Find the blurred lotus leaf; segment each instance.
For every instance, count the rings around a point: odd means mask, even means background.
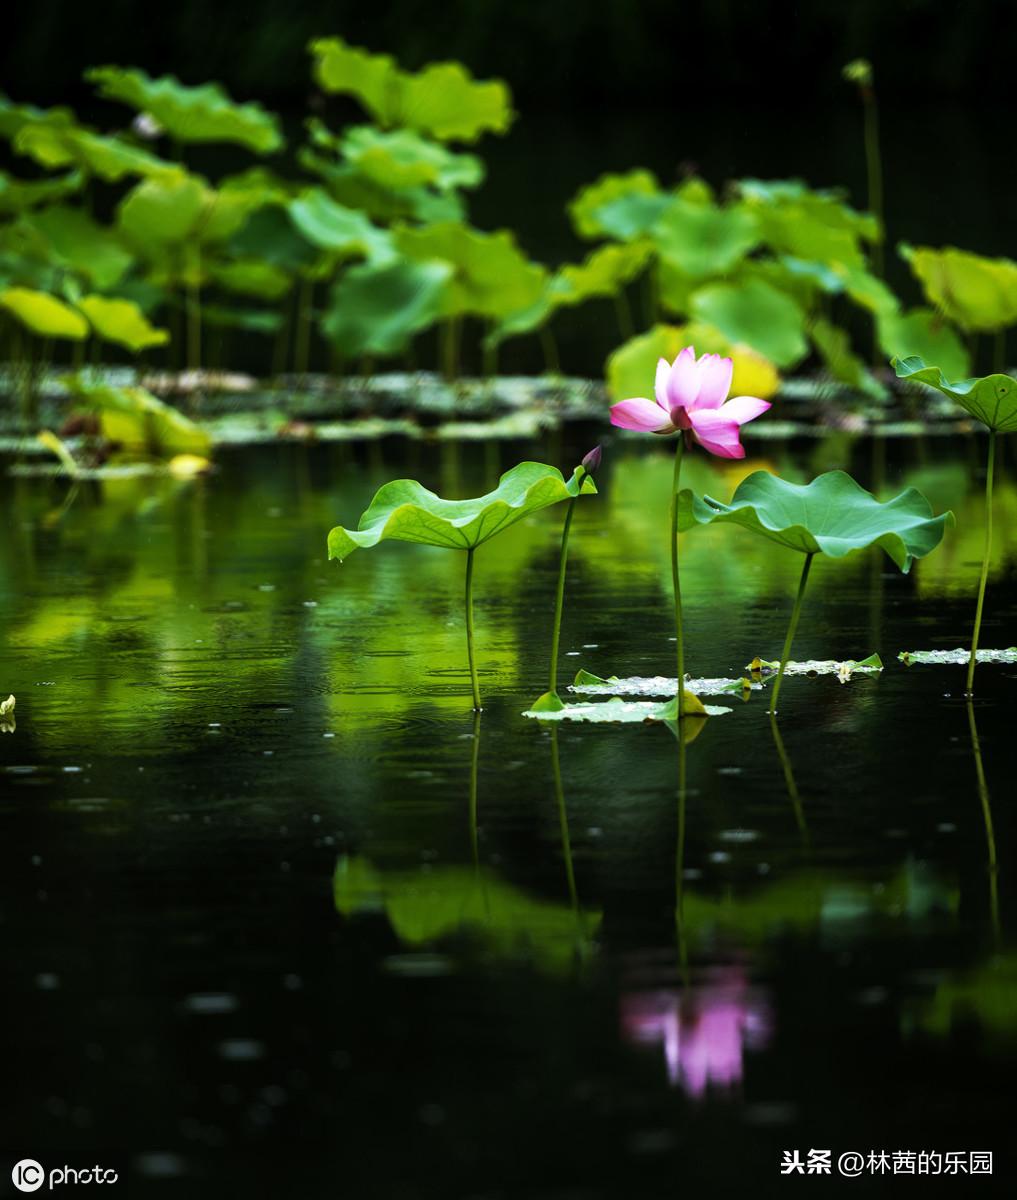
[[[778,254],[787,254],[800,259],[863,269],[866,264],[864,243],[876,241],[880,235],[878,222],[870,214],[860,213],[845,204],[838,193],[812,189],[800,181],[767,181],[741,180],[738,186],[739,195],[757,219],[763,240]]]
[[[310,49],[315,58],[314,76],[325,91],[345,93],[356,97],[380,124],[386,127],[401,126],[427,134],[441,140],[475,141],[484,131],[505,132],[513,117],[509,90],[501,80],[476,81],[460,63],[433,63],[417,73],[403,72],[390,56],[373,54],[347,44],[337,37],[312,41]]]
[[[72,307],[56,297],[43,292],[21,287],[13,287],[0,291],[0,305],[32,333],[40,337],[83,341],[89,336],[89,326],[85,318]]]
[[[880,349],[890,358],[918,357],[927,362],[934,362],[940,365],[946,378],[965,379],[969,374],[971,365],[969,352],[954,328],[939,314],[928,308],[917,308],[903,313],[892,313],[882,316],[877,325]]]
[[[928,247],[913,247],[902,245],[900,250],[922,285],[927,299],[932,307],[966,331],[995,332],[1017,323],[1017,263],[1005,258],[991,259],[951,247],[938,250]]]
[[[120,101],[140,112],[148,113],[172,139],[182,142],[227,142],[240,144],[259,154],[270,153],[282,148],[283,142],[278,119],[256,103],[236,104],[220,85],[213,83],[197,86],[186,86],[171,75],[152,80],[144,71],[107,66],[86,71],[85,79],[97,85],[102,98]]]
[[[390,355],[403,352],[413,336],[436,322],[442,313],[453,270],[446,263],[401,261],[366,263],[352,267],[343,274],[332,289],[329,308],[322,321],[322,332],[347,357],[355,358],[365,354]]]
[[[119,204],[117,216],[118,224],[128,238],[141,248],[153,243],[162,244],[183,242],[193,235],[203,215],[209,196],[208,191],[199,179],[178,169],[172,176],[145,180],[136,185]]]
[[[177,410],[164,403],[142,387],[117,387],[89,382],[80,376],[70,376],[65,381],[72,395],[86,408],[99,412],[104,437],[131,451],[169,459],[178,454],[192,454],[206,457],[211,449],[211,438],[206,432]]]
[[[85,177],[81,171],[74,170],[61,177],[38,180],[22,180],[0,169],[0,214],[14,215],[28,211],[39,206],[53,203],[81,190]]]
[[[122,346],[135,353],[150,348],[167,344],[169,340],[169,333],[165,330],[152,326],[138,306],[130,300],[92,295],[87,295],[76,301],[76,307],[85,314],[96,335],[102,340]]]
[[[476,155],[456,153],[410,130],[383,131],[369,125],[352,127],[345,132],[339,144],[344,157],[367,178],[384,187],[396,190],[430,185],[442,190],[477,187],[484,179],[484,164]]]
[[[385,540],[399,540],[459,550],[473,549],[533,513],[566,499],[597,492],[596,485],[580,466],[566,483],[559,469],[537,462],[522,462],[501,476],[497,489],[480,497],[466,500],[444,500],[414,480],[398,479],[381,486],[354,531],[337,526],[328,535],[328,558],[342,560],[358,548],[370,548]]]
[[[656,176],[645,170],[635,170],[622,174],[606,174],[581,189],[567,207],[574,227],[580,237],[587,239],[618,235],[605,225],[601,215],[603,209],[615,201],[635,198],[635,207],[645,200],[653,201],[654,216],[659,215],[668,202],[667,197],[662,194]],[[613,224],[621,219],[621,214],[608,212],[608,223]],[[651,218],[646,227],[653,223]]]
[[[605,245],[594,250],[580,264],[563,266],[550,285],[554,305],[574,305],[596,297],[613,297],[645,268],[651,253],[651,245],[645,242],[635,242],[624,245]]]
[[[320,187],[308,189],[289,203],[288,212],[293,225],[306,240],[320,249],[342,257],[362,257],[375,262],[390,261],[394,254],[392,240],[387,232],[375,226],[364,213],[337,203]]]
[[[931,386],[952,399],[978,420],[995,432],[1009,432],[1017,430],[1017,380],[1005,374],[993,374],[980,378],[949,383],[939,366],[927,366],[921,358],[911,357],[903,359],[895,359],[893,365],[899,378]]]
[[[547,283],[547,273],[541,266],[528,260],[517,245],[513,234],[508,231],[483,233],[457,222],[444,222],[417,229],[403,226],[393,231],[397,250],[408,258],[417,262],[438,260],[448,263],[453,272],[444,296],[443,315],[450,316],[466,314],[496,318],[524,309],[540,300]]]
[[[699,279],[728,272],[736,265],[758,244],[759,235],[756,221],[750,210],[743,206],[734,205],[724,208],[711,204],[694,203],[676,198],[668,203],[651,227],[650,234],[661,255],[688,276]]]
[[[291,276],[281,268],[271,263],[255,258],[215,263],[209,268],[212,280],[229,291],[239,294],[253,296],[268,300],[278,300],[290,290],[293,284]]]
[[[69,111],[53,109],[41,114],[38,119],[24,121],[13,136],[14,151],[31,158],[46,169],[73,167],[112,183],[118,182],[128,176],[155,176],[174,171],[173,165],[115,135],[104,136],[76,123]]]
[[[815,347],[833,378],[842,383],[879,401],[887,399],[887,391],[877,380],[865,364],[852,350],[848,333],[824,318],[815,318],[810,327],[810,335]]]
[[[684,531],[699,525],[734,523],[786,547],[805,554],[821,553],[836,559],[872,545],[879,545],[905,574],[914,559],[924,557],[940,543],[946,524],[954,522],[951,511],[935,517],[927,499],[913,487],[882,503],[841,470],[824,473],[805,485],[797,485],[764,471],[756,471],[740,483],[729,504],[684,489],[679,496],[679,529]]]
[[[757,351],[780,368],[792,367],[804,357],[808,348],[804,332],[805,318],[803,311],[791,298],[761,280],[751,279],[742,283],[713,283],[698,289],[690,299],[690,311],[694,317],[713,326],[732,344],[743,344]]]
[[[115,232],[100,225],[82,210],[58,204],[31,214],[23,219],[26,226],[39,235],[45,244],[49,261],[84,277],[97,287],[104,289],[113,288],[131,267],[133,257]]]

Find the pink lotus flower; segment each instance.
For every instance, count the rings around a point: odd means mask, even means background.
[[[611,407],[611,421],[616,427],[664,435],[682,431],[690,445],[696,441],[709,452],[723,458],[740,459],[746,455],[738,437],[740,426],[767,411],[771,406],[768,401],[746,396],[727,399],[731,384],[733,368],[732,359],[708,354],[696,359],[694,348],[690,345],[681,351],[671,365],[661,357],[657,365],[654,401],[644,398],[627,399]]]

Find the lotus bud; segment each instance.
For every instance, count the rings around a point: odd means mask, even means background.
[[[602,458],[602,447],[597,445],[583,457],[581,465],[588,475],[593,476],[600,467]]]

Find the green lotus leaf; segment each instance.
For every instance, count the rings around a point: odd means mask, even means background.
[[[806,485],[796,485],[764,471],[756,471],[742,481],[728,504],[684,490],[679,495],[679,528],[684,531],[699,525],[734,523],[786,547],[807,554],[821,553],[835,559],[872,545],[879,545],[905,574],[914,560],[928,555],[940,542],[946,525],[953,522],[952,511],[935,517],[927,499],[913,487],[882,503],[841,470],[824,473]]]
[[[1007,375],[996,374],[949,383],[938,366],[927,366],[920,357],[903,358],[892,361],[898,378],[928,385],[948,396],[990,429],[999,432],[1017,431],[1017,380]]]
[[[413,480],[394,480],[380,488],[354,531],[337,526],[328,535],[328,558],[342,560],[359,547],[368,548],[384,540],[399,540],[460,550],[474,549],[513,524],[542,509],[566,499],[597,492],[593,481],[579,466],[567,483],[558,468],[535,462],[523,462],[502,475],[495,490],[479,498],[453,501],[443,499]]]
[[[36,180],[21,180],[5,171],[0,171],[0,214],[13,215],[29,211],[39,206],[53,203],[81,190],[85,177],[81,171],[75,170],[59,178]]]
[[[216,305],[202,304],[202,323],[216,328],[235,329],[269,335],[277,333],[283,324],[283,315],[276,311],[268,310],[226,308]]]
[[[645,268],[651,253],[651,246],[645,242],[634,242],[622,245],[609,244],[596,249],[580,264],[563,266],[551,283],[549,299],[553,306],[578,304],[595,297],[613,297]]]
[[[940,365],[945,376],[952,379],[963,379],[968,377],[971,365],[969,352],[953,327],[939,314],[930,309],[920,308],[901,313],[887,314],[879,319],[877,326],[880,347],[887,357],[902,359],[916,356],[927,362],[934,362]]]
[[[187,453],[205,456],[211,451],[211,437],[182,413],[161,401],[142,387],[116,387],[88,382],[80,376],[73,376],[64,380],[70,391],[85,407],[100,412],[105,436],[120,443],[127,449],[167,457]]]
[[[852,350],[848,333],[823,318],[816,318],[810,328],[810,337],[833,378],[879,401],[887,399],[887,390],[873,375],[866,365]]]
[[[593,183],[582,188],[567,207],[576,233],[585,240],[607,236],[609,231],[603,224],[599,215],[602,209],[613,201],[632,196],[655,198],[666,204],[667,200],[662,194],[656,177],[650,172],[643,170],[635,170],[622,174],[605,174]]]
[[[75,124],[74,113],[69,109],[64,108],[42,109],[32,105],[16,103],[4,94],[0,92],[0,136],[12,140],[21,129],[27,125],[43,122],[63,123],[68,126]]]
[[[171,138],[184,143],[225,142],[240,144],[259,154],[275,152],[283,145],[278,119],[256,103],[236,104],[219,84],[211,83],[200,86],[186,86],[171,75],[152,80],[144,71],[108,66],[86,71],[86,79],[97,85],[102,98],[120,101],[138,111],[149,114]]]
[[[194,235],[203,243],[217,243],[226,241],[236,235],[245,227],[252,215],[279,199],[277,190],[252,173],[228,178],[222,181],[217,188],[205,188],[205,204]]]
[[[740,196],[757,218],[763,239],[776,253],[828,264],[865,269],[866,261],[863,243],[877,240],[880,234],[878,223],[872,215],[857,212],[844,203],[837,192],[813,190],[800,181],[772,181],[742,180],[738,189]]]
[[[322,188],[309,188],[289,204],[288,212],[293,225],[307,241],[325,251],[345,257],[360,256],[376,262],[391,260],[394,254],[392,240],[387,232],[376,227],[364,213],[346,207],[333,200]]]
[[[133,257],[114,232],[98,224],[84,211],[62,205],[54,205],[24,218],[26,225],[44,240],[48,251],[47,256],[53,263],[83,276],[96,286],[105,289],[115,286],[132,265]]]
[[[531,262],[519,248],[510,232],[483,233],[457,222],[444,222],[420,228],[400,227],[393,232],[397,251],[416,262],[438,260],[448,263],[453,273],[445,295],[443,314],[447,316],[466,314],[498,318],[525,308],[541,299],[547,284],[547,273],[540,265]]]
[[[104,136],[69,121],[46,120],[22,125],[14,138],[14,149],[48,169],[76,167],[109,182],[118,182],[128,176],[153,177],[171,172],[176,168],[152,154],[114,135]]]
[[[140,308],[130,300],[92,295],[87,295],[76,301],[76,307],[85,314],[96,335],[102,340],[122,346],[135,353],[150,348],[168,344],[169,332],[151,325]]]
[[[413,336],[435,323],[441,315],[452,273],[449,265],[439,262],[397,261],[381,264],[365,263],[348,269],[332,288],[329,308],[322,321],[322,331],[347,357],[354,358],[365,354],[390,355],[403,352]]]
[[[756,219],[747,207],[736,205],[725,208],[677,199],[669,201],[648,232],[662,256],[670,261],[686,275],[698,279],[728,272],[743,259],[760,240]]]
[[[56,297],[43,292],[21,287],[13,287],[0,291],[0,306],[14,317],[31,332],[41,337],[83,341],[88,337],[89,327],[85,318],[72,307]]]
[[[401,84],[401,73],[394,59],[390,55],[376,54],[348,45],[340,37],[312,41],[308,49],[314,57],[313,72],[315,80],[326,92],[352,95],[383,125],[395,124],[398,116]]]
[[[398,190],[430,185],[442,190],[477,187],[484,179],[484,164],[476,155],[454,153],[445,147],[410,130],[383,131],[371,126],[357,126],[347,130],[338,144],[339,152],[365,177],[383,187]]]
[[[271,300],[278,300],[291,289],[293,282],[291,275],[274,264],[258,259],[244,259],[212,264],[210,274],[213,281],[231,292]]]
[[[288,209],[275,205],[269,205],[254,212],[245,223],[229,240],[226,247],[227,252],[237,259],[259,260],[289,274],[295,274],[311,267],[319,256],[318,251],[296,228],[290,218]]]
[[[808,348],[805,333],[805,315],[790,297],[761,280],[751,279],[743,283],[715,283],[698,289],[691,298],[690,307],[692,316],[713,326],[731,343],[746,345],[757,351],[781,368],[791,367],[806,355]]]
[[[1005,258],[990,259],[948,246],[940,250],[902,245],[899,249],[922,284],[927,299],[932,307],[966,331],[995,332],[1017,323],[1017,263]]]
[[[133,243],[142,248],[152,245],[164,245],[183,242],[195,234],[210,198],[209,190],[194,176],[178,170],[172,176],[142,180],[120,202],[117,212],[117,223],[124,233]]]

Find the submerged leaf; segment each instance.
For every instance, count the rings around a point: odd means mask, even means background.
[[[610,724],[623,723],[674,723],[674,703],[656,703],[644,701],[628,701],[615,697],[605,702],[568,704],[558,711],[530,709],[524,712],[523,716],[544,721],[569,721]],[[731,712],[729,708],[721,706],[691,704],[695,697],[686,695],[687,710],[685,719],[691,727],[689,741],[699,733],[706,717],[721,715]]]
[[[535,512],[564,500],[597,492],[592,480],[580,466],[566,483],[558,468],[535,462],[524,462],[502,475],[496,490],[478,498],[452,501],[443,499],[413,480],[396,480],[382,486],[361,518],[356,531],[337,526],[328,535],[328,558],[342,560],[359,547],[371,547],[383,540],[399,540],[461,550],[475,548],[510,526]]]
[[[602,678],[581,669],[569,689],[576,694],[599,695],[671,697],[677,695],[677,679],[667,677],[616,677]],[[745,678],[709,678],[695,679],[687,677],[685,683],[686,696],[741,694],[761,689],[761,683]]]
[[[897,658],[906,665],[968,665],[970,658],[970,648],[958,648],[953,650],[901,651]],[[976,662],[981,663],[1013,664],[1017,663],[1017,648],[1005,649],[981,649],[976,652]]]
[[[784,669],[786,675],[835,675],[842,683],[846,682],[857,672],[865,674],[877,673],[883,670],[883,664],[879,654],[874,654],[862,660],[815,660],[797,661],[789,660]],[[745,667],[755,677],[766,680],[780,671],[780,660],[766,660],[756,657]]]
[[[1003,374],[996,374],[949,383],[938,366],[927,366],[921,358],[910,357],[902,360],[896,359],[892,362],[898,378],[931,386],[952,399],[991,430],[1006,432],[1017,430],[1017,379]]]
[[[764,471],[756,471],[741,482],[728,504],[684,490],[679,495],[679,529],[683,530],[719,522],[737,524],[789,548],[806,554],[821,553],[840,559],[852,551],[878,544],[906,574],[914,559],[924,557],[940,543],[946,523],[954,521],[952,511],[935,517],[927,499],[913,487],[882,503],[841,470],[825,473],[806,485],[796,485]]]

